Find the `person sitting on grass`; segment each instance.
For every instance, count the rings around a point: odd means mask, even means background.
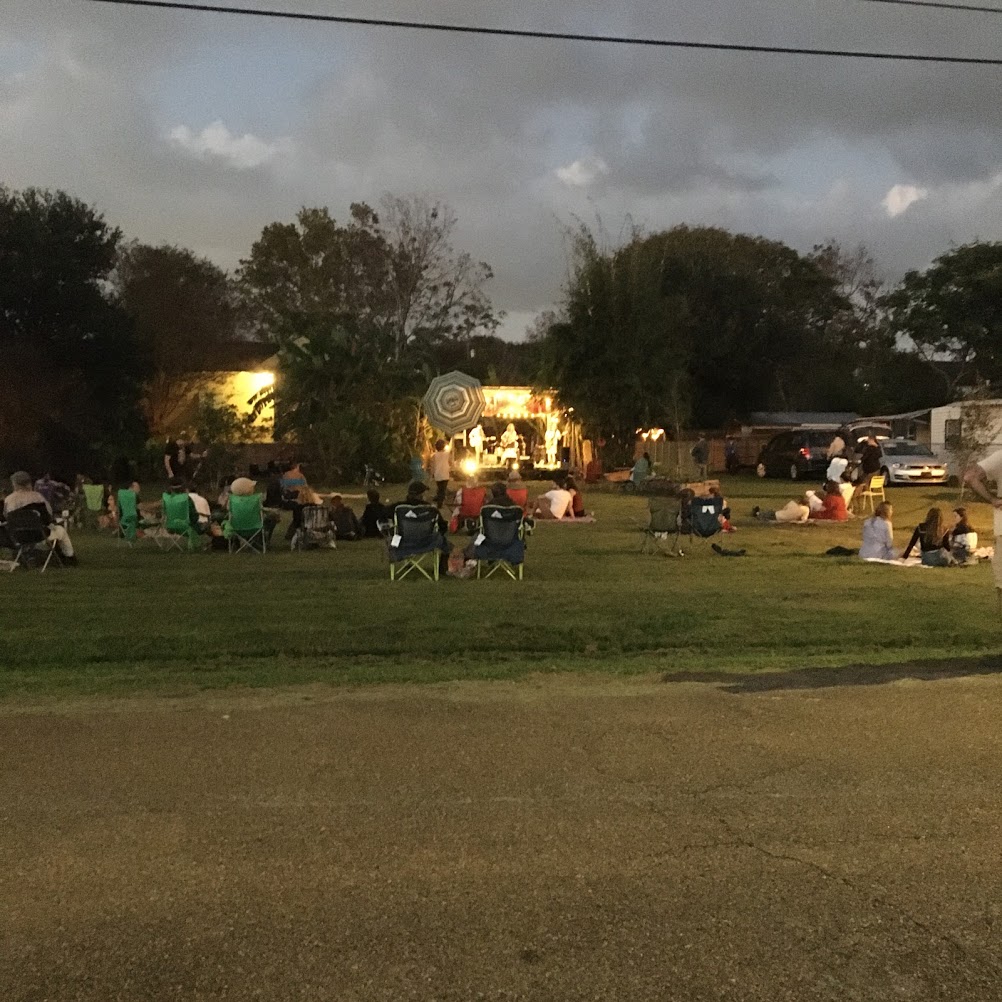
[[[837,484],[829,481],[825,486],[820,510],[812,511],[810,517],[816,520],[825,520],[842,522],[847,521],[849,517],[846,503]]]
[[[565,489],[572,494],[571,509],[572,514],[575,519],[585,518],[587,514],[584,507],[583,498],[573,478],[568,476],[564,482]]]
[[[386,522],[390,516],[385,505],[381,501],[379,491],[370,488],[367,492],[367,502],[361,517],[361,528],[365,538],[379,538],[382,534],[380,527],[380,522]]]
[[[844,472],[837,482],[839,490],[846,504],[848,510],[855,492],[855,485],[850,481],[848,472]]]
[[[784,506],[777,510],[763,510],[759,506],[755,506],[752,511],[753,517],[763,521],[775,521],[779,523],[807,523],[811,513],[807,498],[802,496],[800,499],[790,501]]]
[[[565,480],[561,475],[554,478],[551,490],[539,496],[535,504],[535,517],[542,520],[554,520],[573,519],[572,494],[566,489]]]
[[[27,509],[36,511],[49,539],[54,540],[64,564],[75,567],[78,563],[70,536],[66,528],[54,521],[52,508],[47,500],[38,492],[34,490],[31,477],[26,471],[18,471],[11,476],[12,492],[3,500],[3,513],[5,517],[12,512]]]
[[[341,495],[336,494],[331,497],[330,503],[331,513],[331,521],[337,539],[350,541],[360,539],[362,535],[362,529],[358,519],[351,507],[345,505]]]
[[[639,487],[643,481],[652,475],[653,471],[653,466],[649,452],[645,452],[636,461],[630,473],[629,479],[634,485]]]
[[[719,518],[722,532],[727,533],[732,533],[736,531],[730,522],[731,509],[726,499],[722,497],[718,488],[712,485],[708,491],[709,496],[714,497],[721,497],[722,509]]]
[[[864,521],[862,528],[862,542],[858,557],[864,559],[893,560],[897,558],[897,552],[894,547],[892,518],[893,510],[889,502],[881,502],[876,508],[872,516]]]
[[[958,507],[952,511],[956,521],[950,534],[951,538],[951,552],[959,563],[966,563],[974,560],[974,554],[978,547],[978,535],[970,524],[966,507]]]
[[[917,544],[920,548],[922,565],[939,567],[956,565],[956,561],[950,551],[951,541],[950,529],[947,525],[942,512],[938,507],[931,507],[928,512],[924,521],[917,526],[903,555],[903,559],[907,559]]]

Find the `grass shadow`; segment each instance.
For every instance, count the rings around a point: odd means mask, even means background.
[[[932,681],[966,677],[1002,675],[1002,656],[990,655],[975,657],[948,659],[918,660],[882,665],[852,665],[834,668],[800,668],[780,672],[749,675],[736,680],[732,673],[716,671],[698,671],[666,673],[661,677],[663,683],[699,682],[708,683],[722,683],[721,690],[735,694],[750,694],[789,690],[809,690],[838,687],[883,685],[905,679]]]

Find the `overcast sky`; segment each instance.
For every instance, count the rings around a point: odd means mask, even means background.
[[[1002,239],[1002,68],[914,65],[487,38],[116,7],[80,0],[0,0],[0,184],[63,188],[97,206],[130,237],[183,244],[232,269],[268,221],[290,219],[301,205],[325,204],[341,219],[353,200],[376,202],[384,192],[428,194],[448,201],[460,215],[458,245],[494,266],[493,301],[509,313],[503,333],[519,338],[535,314],[557,302],[566,269],[563,229],[577,217],[617,238],[627,219],[650,230],[678,223],[710,224],[786,240],[803,251],[829,237],[867,245],[890,277],[970,238]],[[256,7],[690,39],[1002,56],[1002,17],[928,10],[844,0],[583,0],[461,0],[345,0],[229,0]]]

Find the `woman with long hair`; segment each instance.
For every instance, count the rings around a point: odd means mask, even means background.
[[[903,556],[906,560],[917,544],[920,548],[922,564],[929,566],[953,566],[956,562],[950,551],[951,542],[950,530],[939,507],[931,507],[927,513],[925,520],[916,527]]]
[[[859,554],[860,558],[865,559],[894,560],[897,555],[893,543],[893,527],[892,523],[893,511],[891,504],[886,501],[878,504],[872,516],[864,521],[862,529],[862,542]]]

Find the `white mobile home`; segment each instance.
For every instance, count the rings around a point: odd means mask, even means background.
[[[956,469],[958,452],[970,450],[972,439],[976,439],[979,446],[978,452],[985,454],[1002,448],[1002,399],[990,399],[958,402],[897,415],[886,415],[879,419],[890,424],[895,437],[907,438],[929,446],[939,459],[946,462],[952,474],[959,475],[962,471]]]

